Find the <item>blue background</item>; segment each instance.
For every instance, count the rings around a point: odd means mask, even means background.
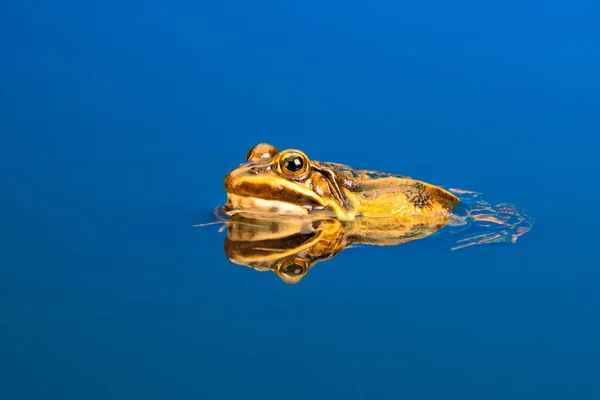
[[[600,7],[597,2],[517,1],[404,2],[278,1],[161,2],[157,1],[8,1],[0,6],[0,394],[3,399],[187,398],[200,399],[270,398],[463,399],[600,399],[600,310],[597,231],[599,216],[598,162],[600,119]],[[479,246],[451,253],[442,241],[428,240],[397,247],[351,249],[311,270],[299,285],[285,285],[277,276],[230,264],[222,252],[223,235],[214,227],[195,229],[225,197],[221,179],[259,142],[302,149],[312,158],[408,175],[431,183],[483,192],[487,201],[514,203],[536,219],[534,228],[514,245]]]

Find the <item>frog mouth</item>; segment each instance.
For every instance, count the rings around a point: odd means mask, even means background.
[[[232,171],[225,177],[224,184],[228,196],[228,200],[224,210],[230,214],[241,211],[249,212],[276,213],[287,215],[305,215],[309,213],[313,213],[337,216],[348,220],[352,220],[352,215],[347,214],[346,210],[351,208],[347,198],[336,179],[335,172],[324,168],[314,167],[314,171],[324,176],[328,186],[328,192],[332,194],[332,198],[324,198],[310,181],[305,184],[271,175],[250,174],[245,171]]]
[[[233,193],[227,193],[227,202],[224,207],[224,211],[230,214],[242,211],[246,212],[269,213],[287,215],[306,215],[312,211],[316,211],[325,210],[325,207],[318,203],[314,202],[303,202],[298,204],[287,201],[275,200],[260,198],[252,196],[244,196]]]
[[[301,249],[303,245],[312,241],[315,237],[317,233],[297,233],[284,238],[270,239],[264,239],[259,241],[247,240],[232,240],[228,238],[225,241],[225,253],[230,254],[236,253],[239,256],[250,259],[259,258],[266,256],[283,254],[292,250]]]
[[[226,176],[224,184],[228,197],[228,202],[233,209],[253,209],[295,214],[304,214],[308,211],[326,208],[326,201],[311,188],[302,184],[273,176],[250,175],[233,172]]]

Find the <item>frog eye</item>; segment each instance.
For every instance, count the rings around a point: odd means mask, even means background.
[[[287,283],[296,283],[305,275],[309,268],[308,264],[306,260],[292,258],[281,261],[276,267],[276,271],[279,276]]]
[[[283,176],[297,179],[306,175],[310,170],[310,162],[307,156],[302,152],[295,150],[291,150],[279,153],[276,161],[277,167],[277,171]]]

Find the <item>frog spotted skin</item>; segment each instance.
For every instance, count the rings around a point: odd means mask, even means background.
[[[405,244],[440,234],[440,230],[447,226],[450,234],[461,233],[452,250],[488,243],[515,242],[532,228],[533,219],[509,204],[502,203],[494,206],[479,198],[480,193],[457,189],[446,189],[403,176],[368,170],[358,170],[343,164],[311,160],[302,151],[294,149],[279,151],[270,144],[261,143],[248,151],[246,161],[226,175],[224,182],[228,200],[223,207],[218,209],[219,219],[229,227],[225,244],[225,254],[233,263],[250,267],[258,271],[272,271],[287,283],[298,283],[313,266],[336,256],[347,248],[359,245],[392,246]]]
[[[342,164],[311,160],[302,151],[294,149],[279,151],[270,144],[262,143],[247,151],[246,161],[226,175],[224,184],[228,197],[224,210],[231,215],[238,212],[304,216],[312,214],[331,215],[342,221],[352,221],[359,217],[420,216],[438,216],[447,215],[460,201],[455,195],[439,187],[417,180],[373,171],[357,170]]]

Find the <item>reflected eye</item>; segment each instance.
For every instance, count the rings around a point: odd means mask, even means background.
[[[293,178],[300,178],[307,174],[310,170],[310,163],[307,157],[301,152],[292,149],[291,151],[281,152],[277,160],[277,169],[279,173],[285,176]]]
[[[291,276],[297,276],[302,274],[304,270],[302,266],[298,264],[294,263],[286,266],[281,272],[286,275]]]
[[[306,261],[302,259],[288,259],[282,261],[276,268],[277,274],[288,283],[294,283],[304,276],[308,270],[308,265]]]

